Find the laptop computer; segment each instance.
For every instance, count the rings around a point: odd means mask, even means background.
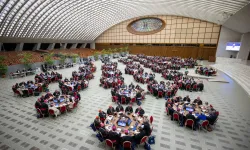
[[[130,119],[128,119],[127,124],[128,127],[131,123],[133,121]]]
[[[126,123],[121,121],[119,121],[118,123],[118,127],[119,126],[125,127],[126,125]]]
[[[186,111],[190,111],[193,112],[195,110],[193,108],[187,107],[186,106]]]

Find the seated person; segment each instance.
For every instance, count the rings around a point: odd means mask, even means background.
[[[134,89],[135,87],[132,82],[129,86],[130,89]]]
[[[119,102],[118,105],[116,108],[116,112],[120,112],[125,110],[124,109],[123,107]]]
[[[48,105],[43,101],[45,100],[41,100],[41,109],[42,113],[46,116],[48,116],[48,107],[49,109]]]
[[[202,112],[197,118],[198,119],[198,123],[201,124],[203,124],[201,123],[207,119],[206,115]]]
[[[45,96],[45,99],[48,99],[52,96],[54,96],[49,92],[47,92]]]
[[[103,139],[107,139],[108,135],[107,129],[106,131],[104,127],[100,127],[102,128],[99,128],[99,131],[103,138]]]
[[[117,133],[116,130],[116,126],[113,126],[111,131],[108,132],[108,139],[109,139],[114,142],[117,143],[119,143],[121,139],[121,133]]]
[[[196,121],[195,123],[196,120],[194,114],[193,116],[191,111],[189,111],[189,112],[186,116],[186,120],[185,121],[188,119],[190,119],[194,121],[194,125],[193,128],[195,131],[195,127]]]
[[[115,109],[110,105],[108,109],[107,110],[107,114],[110,115],[114,115],[115,111]]]
[[[123,142],[128,141],[132,143],[134,142],[134,137],[127,134],[130,132],[127,130],[124,131],[125,135],[126,136],[121,137],[121,142],[123,145]]]
[[[106,118],[106,113],[104,111],[100,110],[99,111],[99,116],[101,121],[104,122]]]
[[[56,91],[53,93],[54,96],[58,98],[60,96],[60,92],[58,90],[54,90]]]
[[[141,92],[137,92],[136,95],[136,100],[142,100],[142,96]]]
[[[130,105],[126,107],[125,112],[126,113],[130,114],[134,112],[133,111],[132,105]]]
[[[186,101],[190,103],[191,100],[190,99],[188,94],[187,96],[183,98],[183,101]]]
[[[135,135],[134,137],[136,144],[140,144],[141,139],[145,136],[146,136],[146,135],[145,131],[141,128],[139,128],[140,132],[140,133]]]
[[[150,123],[149,125],[149,120],[147,119],[146,118],[143,122],[142,127],[145,132],[146,136],[150,136],[151,132]]]
[[[198,105],[202,105],[202,100],[201,102],[200,97],[196,97],[198,98],[194,100],[193,103],[197,103]]]
[[[97,130],[99,130],[99,129],[101,126],[101,121],[99,116],[96,116],[95,121],[94,119],[94,124]]]
[[[143,116],[145,112],[141,107],[140,105],[135,111],[135,114],[136,112],[139,116]]]
[[[40,97],[36,102],[35,104],[35,108],[37,108],[41,109]]]

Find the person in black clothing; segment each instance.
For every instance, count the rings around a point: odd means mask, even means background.
[[[101,126],[101,121],[99,116],[96,116],[95,121],[94,119],[94,124],[97,130],[99,130],[99,129]]]
[[[112,106],[108,106],[110,107],[107,109],[107,114],[110,115],[114,115],[115,110]]]
[[[104,122],[106,118],[106,113],[104,111],[100,110],[99,111],[99,115],[100,119],[104,124]]]
[[[171,120],[173,120],[173,114],[175,110],[172,108],[170,104],[168,104],[168,112],[171,117]]]
[[[190,103],[191,100],[190,99],[188,94],[186,97],[184,97],[183,101],[186,101]]]
[[[185,116],[186,118],[185,122],[187,119],[190,119],[194,121],[193,129],[195,130],[196,125],[195,127],[196,124],[196,120],[194,116],[194,114],[193,116],[191,111]]]
[[[142,100],[142,96],[141,92],[137,92],[136,94],[136,98],[137,102],[138,100]]]
[[[41,109],[41,106],[40,99],[38,99],[35,104],[35,107]]]
[[[46,116],[48,116],[48,108],[49,108],[47,104],[43,102],[45,101],[43,100],[41,100],[41,109],[42,113]]]
[[[129,86],[130,89],[134,89],[135,87],[132,82]]]
[[[140,133],[135,135],[134,137],[136,144],[140,144],[141,139],[145,136],[146,136],[146,135],[145,131],[141,128],[140,129]]]
[[[145,112],[140,106],[135,110],[135,113],[137,113],[141,116],[143,116]]]
[[[130,105],[126,107],[125,112],[126,113],[130,114],[134,112],[133,111],[132,105]]]
[[[123,105],[122,107],[119,102],[118,105],[116,108],[116,112],[119,112],[124,111]]]
[[[202,100],[201,102],[200,97],[196,97],[198,98],[194,100],[193,103],[197,103],[198,105],[202,105]]]
[[[58,98],[60,96],[60,92],[56,90],[53,94],[54,96]]]
[[[145,132],[146,136],[149,136],[151,134],[151,130],[150,125],[148,121],[149,120],[144,120],[143,124],[141,125],[143,125],[143,129]]]
[[[118,134],[116,131],[116,127],[114,126],[113,126],[111,131],[108,132],[108,139],[110,139],[112,141],[117,141],[114,143],[120,143],[121,139],[121,133]]]
[[[121,143],[123,146],[123,142],[128,141],[132,143],[134,142],[134,137],[129,135],[128,134],[128,130],[125,130],[125,136],[121,137]]]
[[[101,128],[103,127],[99,128],[99,131],[103,138],[103,139],[107,139],[108,135],[107,129],[106,131],[105,128]]]

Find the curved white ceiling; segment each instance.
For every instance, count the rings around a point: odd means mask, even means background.
[[[232,15],[248,4],[250,0],[0,0],[0,37],[26,38],[39,39],[78,40],[90,41],[94,40],[103,32],[112,26],[123,21],[140,16],[153,15],[177,15],[200,19],[219,24],[223,23]]]

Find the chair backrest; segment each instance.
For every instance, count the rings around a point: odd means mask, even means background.
[[[107,146],[114,148],[113,147],[113,143],[110,139],[106,139],[105,141]]]
[[[164,93],[162,91],[158,91],[158,95],[162,95]]]
[[[173,117],[175,120],[179,120],[179,114],[178,113],[174,113],[173,116]]]
[[[209,123],[209,121],[208,120],[204,120],[201,125],[203,127],[207,127]]]
[[[53,109],[49,109],[49,114],[51,115],[55,115],[54,110]]]
[[[62,106],[61,108],[60,106],[60,111],[61,113],[66,111],[66,106]]]
[[[132,98],[131,101],[132,103],[136,101],[136,98]]]
[[[191,119],[187,119],[185,124],[189,126],[193,126],[194,125],[194,121]]]
[[[150,116],[150,122],[152,125],[153,120],[153,116]]]
[[[76,101],[73,105],[73,108],[76,108],[78,103]]]
[[[132,143],[129,141],[124,141],[123,144],[123,148],[130,148],[131,150]]]
[[[149,136],[145,136],[141,139],[140,144],[141,144],[145,143],[148,137]]]
[[[197,84],[194,84],[193,87],[193,89],[196,89],[197,88]]]
[[[169,90],[167,93],[168,96],[171,96],[171,92]]]

